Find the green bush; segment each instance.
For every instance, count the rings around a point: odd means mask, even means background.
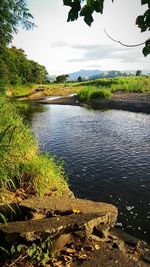
[[[81,102],[94,100],[97,99],[110,99],[112,96],[112,94],[110,90],[109,89],[97,88],[89,87],[88,87],[81,89],[81,90],[77,95],[77,97]]]

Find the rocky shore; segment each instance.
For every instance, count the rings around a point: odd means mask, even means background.
[[[40,198],[34,196],[22,201],[18,204],[14,203],[10,210],[11,216],[9,217],[10,221],[6,224],[0,223],[0,234],[1,246],[12,251],[12,255],[8,255],[4,250],[1,256],[1,266],[47,266],[60,266],[73,267],[77,266],[94,267],[112,267],[116,266],[123,267],[148,267],[150,263],[150,246],[143,241],[129,235],[115,228],[117,220],[118,211],[116,207],[110,204],[62,196],[63,197],[53,196],[46,196]],[[4,213],[7,210],[8,215],[8,206],[1,206],[0,211]],[[45,265],[43,259],[45,259]]]

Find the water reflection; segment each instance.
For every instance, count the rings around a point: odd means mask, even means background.
[[[46,110],[46,106],[40,104],[35,101],[17,101],[15,104],[20,115],[24,118],[25,122],[27,122],[31,124],[32,119],[35,113],[42,112],[45,110]]]

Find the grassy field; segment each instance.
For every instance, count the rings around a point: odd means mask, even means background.
[[[67,190],[67,186],[66,177],[64,173],[62,162],[56,163],[54,158],[48,154],[44,155],[39,154],[38,150],[38,146],[33,136],[29,127],[23,122],[22,118],[18,115],[14,106],[6,97],[0,95],[0,163],[0,191],[4,189],[14,189],[18,187],[25,188],[25,189],[30,187],[35,194],[42,196],[47,193],[55,191],[59,194],[63,194]]]
[[[132,93],[142,93],[146,92],[146,93],[150,94],[150,77],[140,76],[131,76],[127,77],[105,78],[81,82],[69,82],[61,84],[51,83],[53,84],[39,85],[32,85],[20,86],[8,87],[7,90],[7,94],[10,95],[17,97],[25,96],[29,99],[33,99],[48,96],[55,96],[53,95],[65,96],[69,95],[73,93],[77,93],[77,95],[80,91],[80,95],[83,95],[83,91],[85,90],[85,92],[89,91],[88,98],[90,94],[92,99],[93,98],[102,98],[109,98],[111,97],[113,93],[120,91]],[[97,90],[99,91],[97,94]]]
[[[19,85],[11,87],[7,87],[7,94],[8,96],[21,97],[27,96],[29,98],[27,99],[31,99],[38,98],[48,96],[53,96],[57,95],[62,96],[66,96],[73,93],[78,93],[81,89],[83,87],[76,83],[67,83],[59,84],[53,83],[55,84],[48,84],[44,85],[40,84],[28,85]]]
[[[120,92],[133,93],[145,93],[150,94],[150,77],[145,77],[139,76],[141,77],[137,77],[133,76],[135,77],[123,77],[98,79],[93,81],[90,81],[82,83],[82,88],[78,94],[77,95],[78,99],[82,102],[93,101],[96,99],[110,99],[112,98],[114,93]]]
[[[128,76],[130,77],[125,77],[107,78],[103,78],[89,81],[85,82],[82,83],[82,86],[94,86],[98,88],[100,87],[104,88],[109,89],[113,92],[118,91],[137,92],[141,92],[150,91],[150,77],[140,76]]]

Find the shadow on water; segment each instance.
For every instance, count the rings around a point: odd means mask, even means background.
[[[23,100],[25,101],[20,101],[16,102],[16,106],[19,113],[23,118],[25,122],[29,123],[31,125],[32,120],[34,116],[36,113],[40,113],[46,110],[47,109],[46,106],[43,105],[38,103],[35,101],[27,101]]]

